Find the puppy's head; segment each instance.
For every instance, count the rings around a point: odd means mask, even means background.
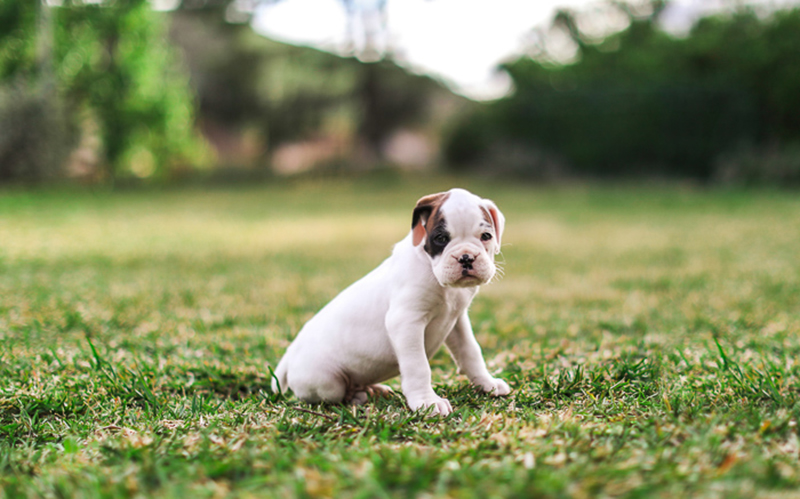
[[[431,260],[433,273],[441,286],[465,287],[476,286],[489,282],[495,275],[494,255],[499,253],[505,220],[503,215],[493,202],[479,197],[463,189],[453,189],[446,192],[425,196],[419,200],[414,210],[412,220],[412,241],[415,247],[421,246]]]

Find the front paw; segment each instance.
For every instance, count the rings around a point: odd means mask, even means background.
[[[498,378],[491,378],[483,382],[476,383],[483,392],[495,397],[504,396],[511,393],[511,389],[507,383],[503,380]]]
[[[408,398],[407,401],[409,406],[412,411],[416,411],[420,410],[424,411],[430,409],[429,416],[445,416],[453,412],[453,409],[449,401],[434,394],[425,397],[415,398]]]

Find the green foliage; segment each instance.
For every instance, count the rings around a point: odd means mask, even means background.
[[[4,192],[0,199],[0,418],[0,497],[580,497],[731,497],[792,496],[800,485],[798,422],[800,415],[800,290],[800,200],[789,192],[696,190],[683,187],[577,186],[553,188],[492,184],[480,179],[414,177],[389,184],[380,180],[322,182],[318,179],[242,189],[131,191],[114,194],[94,191]],[[440,421],[409,412],[400,394],[359,407],[307,405],[269,393],[269,372],[304,322],[341,289],[376,266],[407,232],[414,201],[421,195],[456,183],[497,201],[507,217],[503,280],[482,288],[469,313],[490,369],[515,388],[510,397],[492,400],[472,390],[444,351],[431,360],[435,389],[452,401],[457,413]]]
[[[746,144],[760,149],[800,137],[800,8],[762,18],[748,10],[701,19],[685,38],[672,37],[659,29],[655,15],[644,19],[631,18],[628,28],[592,45],[578,32],[570,31],[580,51],[577,62],[565,65],[525,57],[502,66],[514,80],[516,93],[491,105],[478,120],[486,141],[511,140],[560,155],[577,172],[604,175],[612,174],[663,173],[703,178],[712,177],[718,156]],[[454,142],[466,142],[457,135],[471,136],[477,124],[473,123],[455,132]],[[457,150],[451,158],[460,159]]]
[[[0,83],[8,80],[33,75],[37,58],[36,41],[34,34],[37,22],[37,2],[22,2],[14,0],[0,0]]]
[[[73,125],[83,126],[90,121],[99,131],[109,177],[163,177],[181,168],[191,168],[202,165],[206,150],[194,129],[194,97],[181,61],[166,39],[166,20],[163,15],[152,11],[148,0],[132,0],[92,3],[66,1],[59,8],[42,6],[41,15],[52,22],[37,20],[38,2],[20,2],[3,0],[0,12],[0,25],[6,26],[0,39],[0,81],[6,82],[23,80],[41,85],[55,85],[59,106],[66,110]],[[52,75],[43,69],[37,69],[37,64],[43,67],[52,66]],[[37,54],[35,47],[37,43],[45,48]]]
[[[193,94],[186,75],[176,54],[166,39],[166,17],[152,11],[148,0],[127,0],[109,5],[72,5],[58,9],[58,28],[56,34],[56,59],[58,63],[58,80],[63,92],[71,102],[86,104],[98,120],[107,158],[114,176],[135,174],[146,178],[154,174],[163,176],[180,167],[195,167],[202,161],[203,146],[194,133],[194,109]]]

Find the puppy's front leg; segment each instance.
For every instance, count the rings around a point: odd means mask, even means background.
[[[398,362],[400,372],[402,391],[411,410],[425,409],[432,406],[434,415],[449,415],[453,410],[448,400],[440,397],[433,391],[431,379],[431,371],[426,352],[424,338],[425,324],[420,321],[408,321],[407,317],[404,323],[401,314],[391,314],[387,315],[387,328],[390,340]]]
[[[447,346],[458,366],[460,372],[466,374],[472,383],[493,396],[501,396],[509,394],[511,390],[508,384],[503,380],[492,377],[487,368],[479,345],[474,336],[466,310],[458,320],[454,328],[445,340]]]

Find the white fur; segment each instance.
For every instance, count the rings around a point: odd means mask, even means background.
[[[453,189],[440,208],[452,238],[442,254],[432,258],[423,250],[424,242],[414,247],[411,233],[395,246],[391,256],[370,273],[341,292],[304,326],[278,365],[272,390],[291,390],[302,400],[309,402],[342,402],[363,403],[369,394],[386,392],[388,388],[377,384],[400,374],[403,393],[412,411],[430,407],[433,414],[446,415],[453,411],[449,401],[436,395],[432,387],[429,360],[443,344],[447,345],[461,372],[467,375],[472,383],[494,396],[507,395],[511,390],[505,382],[490,375],[472,331],[467,310],[480,285],[490,281],[495,273],[494,254],[498,252],[504,224],[502,215],[493,203],[460,189]],[[472,277],[464,278],[458,258],[465,253],[474,257]],[[481,207],[494,209],[498,218],[496,224],[486,224]],[[480,241],[484,231],[494,235],[490,241]]]

